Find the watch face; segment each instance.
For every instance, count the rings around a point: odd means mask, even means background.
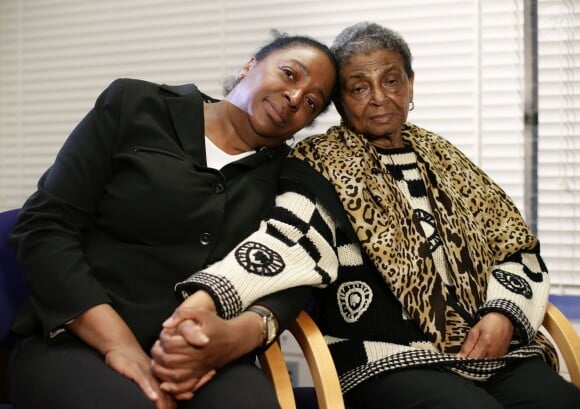
[[[267,338],[268,342],[271,342],[276,336],[276,326],[273,317],[268,317],[266,322],[267,328]]]

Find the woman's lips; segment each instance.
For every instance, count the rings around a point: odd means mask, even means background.
[[[266,99],[264,104],[266,111],[276,124],[281,127],[286,125],[287,121],[284,110],[276,103],[268,99]]]
[[[374,115],[369,118],[374,122],[379,123],[387,123],[391,119],[392,115],[387,113],[384,114]]]

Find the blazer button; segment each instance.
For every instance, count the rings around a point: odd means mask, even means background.
[[[220,194],[224,192],[225,190],[225,188],[223,184],[222,183],[218,183],[214,185],[214,191],[216,194]]]
[[[210,245],[211,237],[210,233],[205,232],[200,235],[200,242],[203,246],[207,246],[209,243]]]

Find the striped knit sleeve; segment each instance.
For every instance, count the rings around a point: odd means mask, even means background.
[[[542,322],[547,305],[550,287],[547,269],[539,253],[523,251],[496,265],[492,270],[488,285],[486,301],[477,314],[481,316],[490,311],[500,312],[510,318],[515,327],[521,343],[528,344],[535,335]]]
[[[336,279],[338,262],[335,246],[335,224],[333,220],[312,194],[299,184],[286,180],[280,182],[281,191],[278,195],[274,206],[267,218],[262,221],[259,228],[238,245],[223,259],[192,275],[186,280],[176,285],[176,292],[185,298],[197,290],[202,289],[211,295],[215,303],[219,315],[228,319],[237,315],[258,298],[288,288],[305,285],[324,287]]]

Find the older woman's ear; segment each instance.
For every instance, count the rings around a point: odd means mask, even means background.
[[[413,73],[408,77],[409,89],[409,100],[412,102],[414,99],[414,73]]]

